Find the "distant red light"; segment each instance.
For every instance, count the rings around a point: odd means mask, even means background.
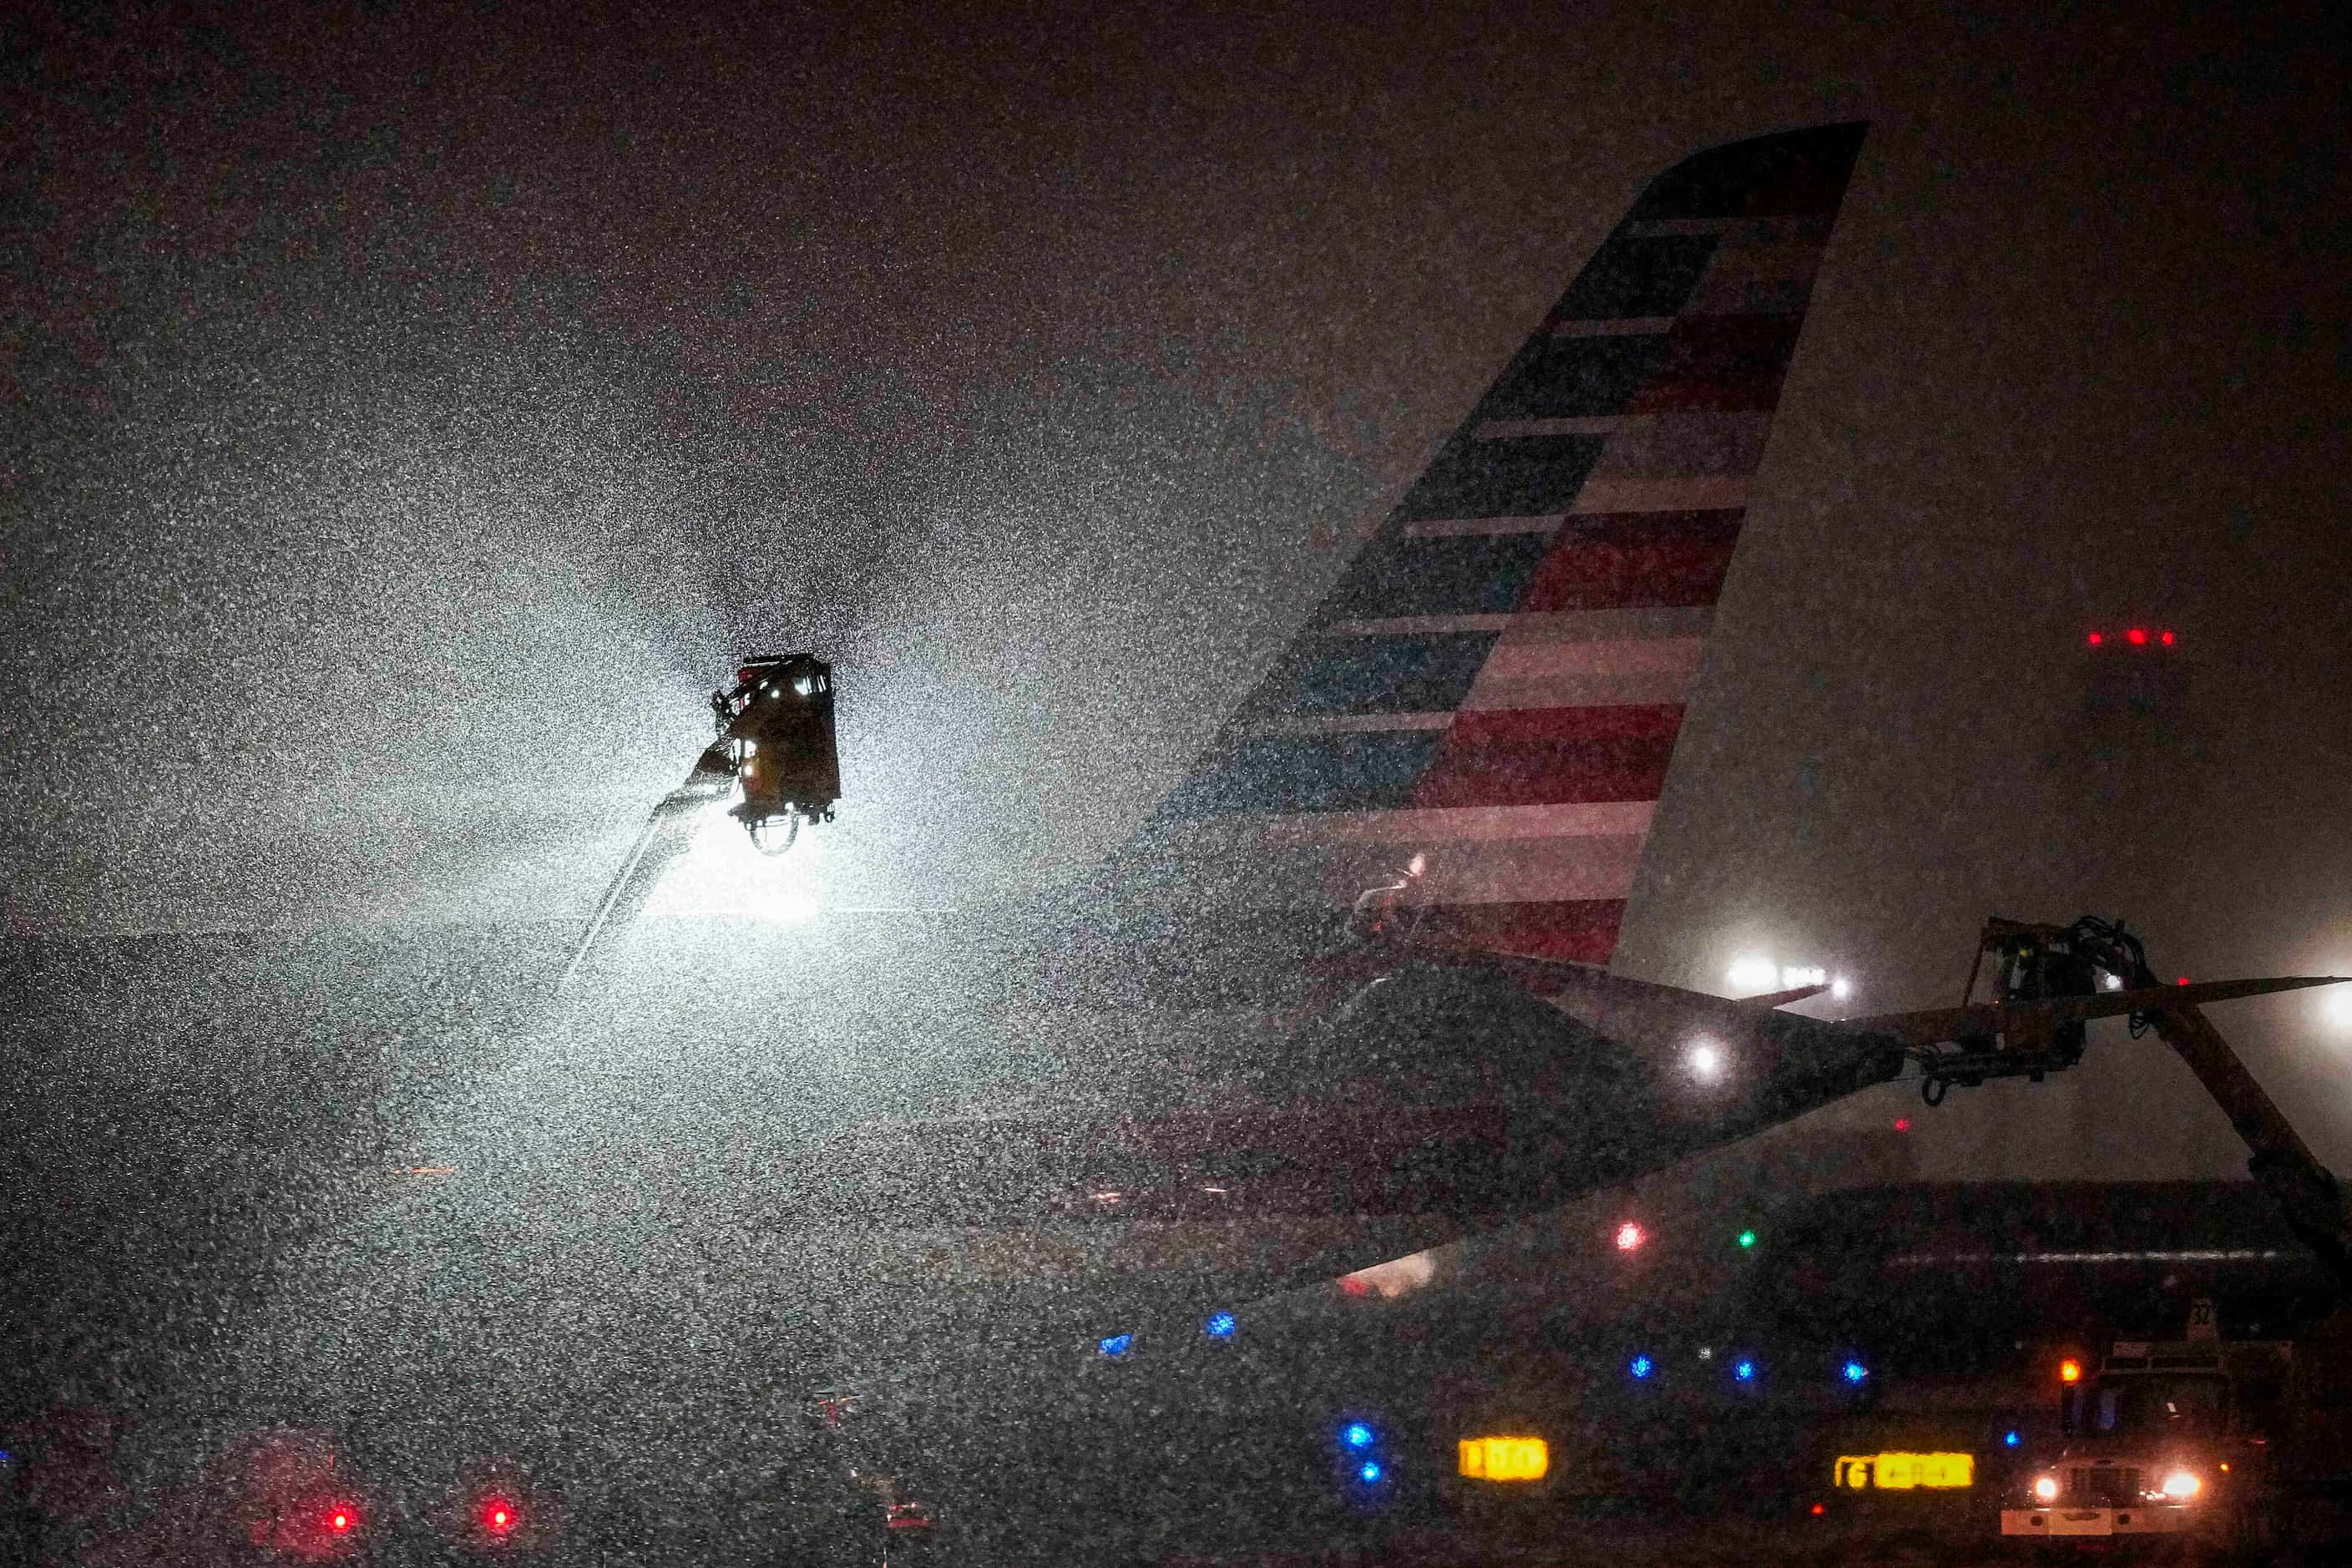
[[[2101,646],[2105,640],[2102,633],[2095,631],[2088,633],[2086,639],[2088,646],[2096,647]]]
[[[2176,984],[2180,986],[2188,986],[2190,983],[2189,978],[2184,975],[2177,978]]]
[[[328,1521],[331,1531],[339,1533],[348,1532],[353,1522],[351,1515],[348,1511],[337,1510],[331,1515]]]
[[[1907,1117],[1896,1117],[1893,1123],[1894,1130],[1899,1133],[1906,1133],[1911,1130],[1912,1124],[1911,1120]]]
[[[1639,1248],[1645,1241],[1645,1233],[1636,1222],[1627,1221],[1617,1228],[1614,1238],[1616,1246],[1620,1251],[1631,1252]]]
[[[515,1524],[515,1515],[511,1505],[504,1499],[493,1499],[484,1503],[482,1518],[485,1527],[493,1533],[504,1534]]]
[[[1811,1506],[1810,1514],[1817,1517],[1824,1514],[1824,1505],[1817,1502]]]
[[[2169,647],[2175,645],[2175,635],[2172,631],[2167,630],[2161,633],[2159,640],[2163,646]]]
[[[2144,645],[2147,640],[2147,633],[2144,628],[2135,627],[2128,630],[2126,634],[2127,640],[2134,645]]]

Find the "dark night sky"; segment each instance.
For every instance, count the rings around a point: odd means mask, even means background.
[[[2345,39],[2319,8],[2016,9],[2005,18],[1721,5],[1550,7],[1432,23],[1415,8],[778,12],[694,21],[678,8],[174,7],[5,23],[5,536],[6,911],[13,931],[373,921],[584,910],[642,807],[680,773],[703,721],[698,695],[751,645],[812,644],[841,663],[850,802],[832,857],[852,896],[936,898],[1066,873],[1129,827],[1338,571],[1350,522],[1385,507],[1650,176],[1696,147],[1829,118],[1874,121],[1785,395],[1622,953],[1635,972],[1710,985],[1743,945],[1850,966],[1882,1008],[1956,993],[1977,918],[2105,908],[2147,926],[2163,965],[2199,973],[2352,968],[2343,441],[2351,368]],[[2106,758],[2142,773],[2127,811],[2079,809],[2082,745],[2069,734],[2085,623],[2126,615],[2179,626],[2197,683],[2175,746]],[[2352,1155],[2352,1048],[2297,1000],[2231,1015],[2325,1155]],[[2227,1134],[2205,1126],[2188,1165],[2226,1164]],[[2052,858],[2058,840],[2139,846],[2114,857]]]

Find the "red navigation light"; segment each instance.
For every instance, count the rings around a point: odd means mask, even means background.
[[[1811,1515],[1816,1517],[1823,1515],[1825,1510],[1823,1504],[1817,1502],[1811,1505],[1810,1511]]]
[[[2133,627],[2126,632],[2127,640],[2134,645],[2144,645],[2147,640],[2147,633],[2144,628]]]
[[[1630,1220],[1621,1225],[1616,1230],[1614,1237],[1615,1245],[1619,1250],[1630,1253],[1641,1247],[1646,1237],[1641,1225]]]
[[[331,1511],[327,1521],[330,1531],[338,1534],[348,1533],[354,1526],[356,1520],[352,1510],[346,1508],[338,1508]]]
[[[2104,635],[2097,631],[2092,631],[2086,636],[2087,646],[2095,647],[2103,646]]]
[[[2161,632],[2159,638],[2162,645],[2168,647],[2173,646],[2176,640],[2174,632],[2168,630]]]
[[[1911,1130],[1912,1124],[1911,1120],[1906,1116],[1897,1116],[1893,1122],[1893,1129],[1899,1133],[1906,1133]]]
[[[515,1512],[511,1505],[503,1499],[494,1498],[484,1503],[482,1518],[485,1528],[494,1534],[504,1534],[512,1529],[516,1521]]]
[[[2177,984],[2180,986],[2186,986],[2190,984],[2189,977],[2183,975],[2177,977]]]

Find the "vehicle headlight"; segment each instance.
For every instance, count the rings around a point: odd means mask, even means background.
[[[2045,1474],[2037,1478],[2032,1484],[2033,1496],[2043,1503],[2053,1503],[2060,1495],[2060,1483],[2054,1476]]]
[[[2167,1498],[2178,1500],[2195,1496],[2201,1489],[2201,1479],[2194,1473],[2182,1468],[2166,1474],[2162,1483],[2162,1492]]]

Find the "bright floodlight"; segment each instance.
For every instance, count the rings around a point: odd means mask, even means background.
[[[1615,1245],[1619,1250],[1631,1253],[1641,1247],[1645,1238],[1645,1233],[1638,1223],[1629,1220],[1618,1226],[1614,1236]]]
[[[1693,1076],[1702,1081],[1713,1081],[1721,1076],[1725,1064],[1722,1049],[1712,1041],[1701,1041],[1691,1047],[1686,1057],[1686,1062]]]
[[[698,821],[686,854],[667,873],[647,900],[646,913],[656,919],[678,916],[725,916],[790,924],[810,921],[822,912],[822,849],[815,833],[801,833],[791,850],[779,855],[764,855],[725,813],[711,810]]]
[[[1816,965],[1783,965],[1780,971],[1779,978],[1781,989],[1791,990],[1805,986],[1828,984],[1828,977],[1824,969]]]
[[[2340,1027],[2352,1028],[2352,985],[2338,985],[2324,990],[2323,1012],[2330,1023]]]
[[[1780,968],[1769,957],[1749,954],[1737,957],[1727,972],[1727,982],[1734,991],[1745,994],[1760,994],[1774,989],[1779,983]]]
[[[1839,976],[1832,979],[1830,984],[1830,993],[1833,999],[1842,1001],[1849,998],[1852,992],[1852,984],[1845,976]]]

